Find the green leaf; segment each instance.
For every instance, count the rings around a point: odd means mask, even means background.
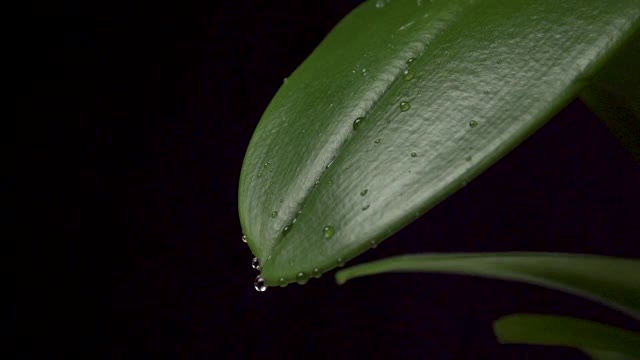
[[[512,0],[383,0],[364,3],[342,20],[281,87],[261,118],[246,152],[239,183],[239,216],[250,247],[261,263],[261,274],[267,285],[282,285],[326,272],[379,243],[470,181],[530,135],[577,94],[587,80],[640,26],[640,0],[601,1],[597,0],[540,1]]]
[[[589,82],[588,86],[580,92],[580,97],[607,125],[612,132],[635,158],[640,162],[640,36],[636,36],[628,45],[623,47]]]
[[[595,350],[585,349],[581,350],[594,360],[640,360],[640,357],[634,357],[619,353],[610,351]]]
[[[494,332],[499,342],[505,344],[521,344],[567,346],[586,349],[584,351],[596,358],[606,359],[625,358],[640,358],[640,333],[626,330],[592,321],[567,317],[527,314],[516,314],[503,317],[494,322]]]
[[[430,272],[472,275],[522,282],[539,285],[563,291],[601,302],[640,319],[640,260],[626,259],[602,256],[554,253],[528,253],[478,253],[411,255],[393,257],[359,265],[341,271],[336,274],[336,281],[341,284],[351,279],[364,276],[389,272]]]

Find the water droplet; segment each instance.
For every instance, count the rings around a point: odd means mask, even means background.
[[[299,272],[296,277],[297,277],[297,283],[301,285],[303,285],[307,283],[308,279],[305,274],[304,272]]]
[[[361,191],[360,194],[362,196],[363,196],[367,195],[368,191],[368,189],[365,189]]]
[[[326,165],[325,169],[329,169],[333,163],[334,161],[334,160],[332,160]]]
[[[318,179],[316,182],[315,180],[314,187],[317,187],[319,185],[320,181]]]
[[[368,74],[368,70],[366,68],[362,68],[364,69],[361,69],[361,72],[363,76],[367,76]]]
[[[282,203],[284,202],[284,199],[280,199],[279,202]]]
[[[257,175],[258,179],[259,178],[263,175],[262,174],[260,171]]]
[[[282,287],[286,287],[287,285],[285,278],[281,277],[279,280],[280,286]]]
[[[290,231],[293,226],[293,224],[292,224],[285,226],[282,231],[284,237],[285,236],[286,236],[289,231]]]
[[[469,121],[469,127],[474,128],[478,125],[478,122],[474,120],[470,120],[472,121]]]
[[[297,212],[298,215],[302,214],[302,209]]]
[[[269,164],[269,162],[266,162],[262,165],[265,167],[267,167]]]
[[[415,157],[413,158],[417,157],[417,153],[415,152],[411,152],[411,157]]]
[[[256,277],[254,283],[254,288],[259,292],[263,292],[267,290],[267,287],[265,281],[263,277],[259,275],[259,276]]]
[[[337,260],[337,266],[339,267],[343,267],[345,265],[343,260],[340,256]]]
[[[325,239],[329,239],[333,237],[335,233],[335,229],[334,226],[330,225],[326,225],[323,229],[323,234]]]
[[[253,269],[258,270],[260,270],[260,265],[259,261],[257,257],[254,257],[251,264]]]
[[[403,73],[403,79],[407,81],[411,80],[414,78],[415,72],[411,69],[405,69]]]
[[[368,210],[367,209],[371,206],[368,204],[362,207],[362,211]]]
[[[382,8],[386,5],[385,4],[384,0],[377,0],[375,4],[375,7],[378,8]]]
[[[382,141],[381,140],[380,138],[377,139],[376,140],[375,138],[374,143],[378,144]]]
[[[401,111],[404,112],[408,111],[410,108],[410,103],[406,101],[401,101],[399,105]]]
[[[245,244],[246,243],[248,238],[247,237],[247,236],[243,234],[242,236],[242,240]]]
[[[372,248],[376,248],[377,246],[377,242],[374,240],[370,240],[370,244]]]
[[[502,62],[502,60],[501,59],[497,59],[496,62],[497,64],[501,64]]]
[[[411,65],[415,60],[415,58],[410,58],[406,60],[406,64],[409,65]]]
[[[321,276],[320,269],[318,268],[314,268],[313,271],[313,275],[315,278],[319,278]]]
[[[271,260],[272,259],[272,255],[269,255],[267,258],[267,260]]]
[[[288,79],[286,76],[284,79],[283,77],[283,83],[286,83]]]
[[[353,129],[356,130],[358,129],[364,120],[365,118],[363,117],[359,117],[355,119],[353,123]]]

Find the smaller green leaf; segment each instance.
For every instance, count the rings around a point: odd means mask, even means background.
[[[494,332],[499,342],[503,344],[520,344],[566,346],[586,349],[585,352],[590,355],[600,356],[601,359],[614,358],[612,353],[616,353],[634,358],[640,358],[640,333],[634,332],[587,320],[568,317],[528,314],[515,314],[502,317],[494,322]]]
[[[640,320],[640,260],[590,255],[536,252],[506,253],[477,253],[408,255],[389,258],[348,268],[336,273],[336,280],[340,285],[353,278],[388,272],[432,272],[462,274],[517,281],[539,285],[567,292],[601,302],[626,313]]]
[[[610,351],[598,350],[584,349],[580,349],[584,352],[594,360],[639,360],[640,358],[634,357],[619,353]]]

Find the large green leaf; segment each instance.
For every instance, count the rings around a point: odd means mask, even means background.
[[[502,317],[494,322],[494,331],[499,342],[505,344],[524,344],[565,346],[581,348],[594,359],[640,359],[640,333],[626,330],[592,321],[567,317],[529,314],[515,314]]]
[[[640,319],[640,260],[626,259],[602,256],[554,253],[528,253],[479,253],[408,255],[388,258],[348,268],[337,273],[336,280],[341,284],[353,278],[388,272],[432,272],[462,274],[517,281],[539,285],[571,293],[601,302]]]
[[[239,190],[239,215],[249,246],[260,261],[262,277],[267,285],[282,285],[326,272],[383,240],[463,186],[527,137],[577,94],[585,82],[640,26],[640,0],[576,0],[570,1],[474,0],[382,0],[365,2],[345,18],[285,82],[267,108],[251,140],[242,169]]]

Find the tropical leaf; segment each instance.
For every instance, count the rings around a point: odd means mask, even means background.
[[[519,344],[542,345],[565,346],[585,349],[584,351],[594,359],[640,359],[640,333],[626,330],[592,321],[567,317],[529,314],[515,314],[502,317],[494,322],[494,332],[499,342],[505,344]]]
[[[365,2],[348,15],[292,74],[271,101],[253,135],[244,160],[239,187],[239,216],[249,246],[261,264],[259,287],[305,281],[339,265],[379,243],[473,179],[537,129],[576,95],[588,79],[638,30],[640,23],[640,0],[601,1],[597,0],[538,1],[512,0],[397,0]]]
[[[341,284],[353,278],[389,272],[428,272],[462,274],[516,281],[539,285],[585,297],[605,304],[640,319],[640,260],[590,255],[551,253],[466,253],[464,254],[435,254],[398,256],[351,267],[336,273],[336,281]]]

